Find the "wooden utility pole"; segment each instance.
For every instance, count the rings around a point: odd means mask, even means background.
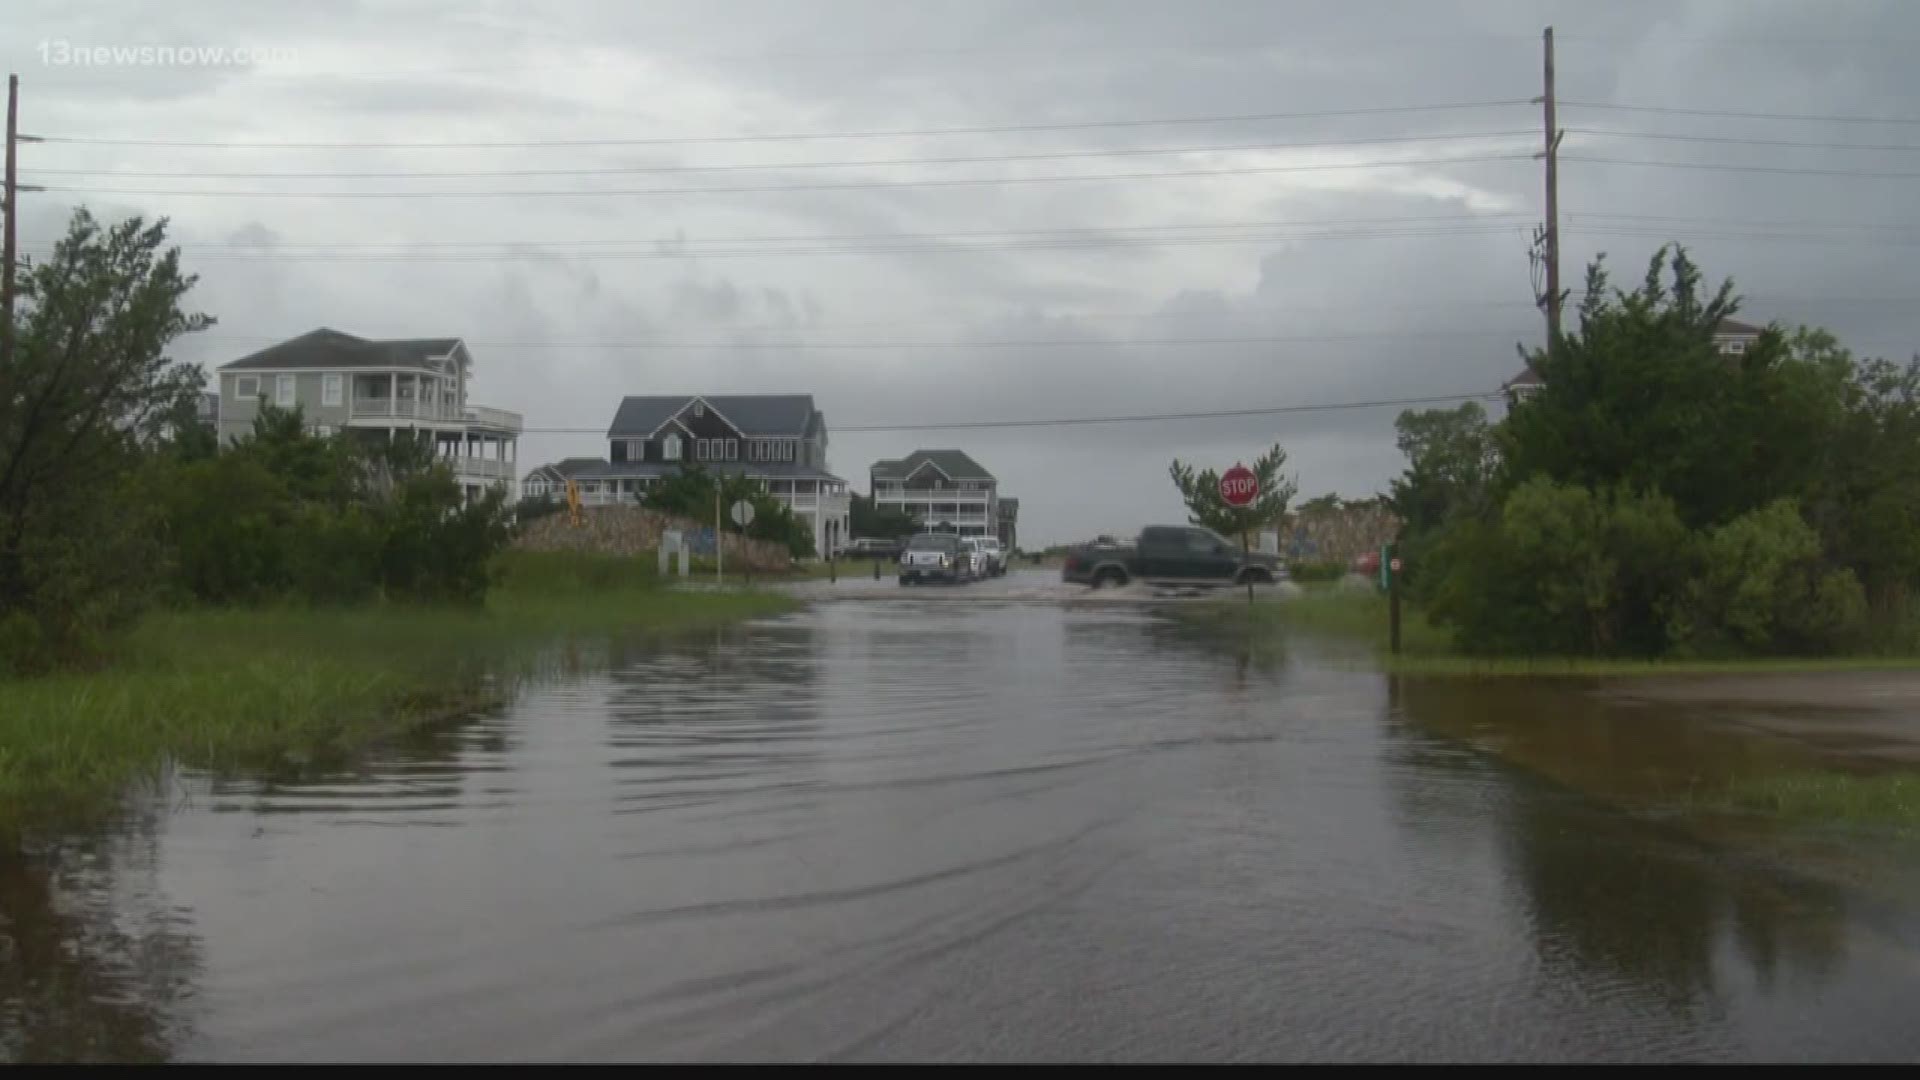
[[[1559,338],[1561,326],[1560,250],[1559,245],[1557,176],[1557,151],[1560,140],[1556,117],[1553,29],[1547,26],[1543,33],[1544,61],[1543,88],[1545,193],[1544,257],[1545,267],[1545,309],[1548,331],[1548,349]]]
[[[15,267],[17,255],[18,188],[17,181],[16,144],[18,138],[18,75],[10,74],[8,80],[4,161],[4,185],[0,208],[4,210],[4,241],[0,245],[0,307],[0,369],[9,369],[14,358]]]

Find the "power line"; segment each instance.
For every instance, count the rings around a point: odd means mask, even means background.
[[[37,176],[99,176],[194,179],[440,179],[623,175],[760,170],[783,170],[949,164],[971,164],[1112,157],[1272,151],[1514,137],[1532,134],[1524,129],[1466,133],[1383,137],[1324,141],[1082,150],[1023,154],[783,163],[758,162],[709,165],[675,165],[561,169],[495,170],[433,172],[405,171],[355,172],[282,171],[276,172],[218,172],[37,168],[30,171]]]
[[[1879,144],[1845,143],[1768,139],[1671,133],[1639,132],[1573,127],[1563,128],[1567,133],[1607,137],[1738,145],[1838,150],[1920,152],[1920,144]]]
[[[70,144],[220,149],[232,148],[255,149],[344,150],[513,149],[591,146],[650,146],[843,139],[896,138],[1256,122],[1502,108],[1528,104],[1524,98],[1495,100],[1309,111],[1129,119],[935,128],[824,132],[796,132],[755,135],[702,136],[648,138],[469,142],[294,142],[161,140],[49,135],[40,137],[41,142]]]
[[[1346,341],[1419,340],[1435,338],[1509,338],[1512,332],[1499,330],[1429,329],[1416,332],[1381,332],[1243,336],[1175,337],[1152,339],[1004,339],[976,341],[862,341],[818,342],[796,341],[700,341],[504,341],[466,340],[469,347],[520,349],[656,350],[660,351],[869,350],[1055,348],[1104,348],[1306,343],[1322,343]],[[194,335],[197,341],[273,343],[286,339],[248,336]]]
[[[1408,398],[1172,413],[922,423],[885,425],[834,425],[833,430],[839,433],[868,433],[1049,427],[1220,419],[1450,403],[1498,398],[1498,391],[1483,392]],[[521,434],[605,434],[606,427],[522,427]]]
[[[1650,167],[1715,171],[1761,173],[1791,175],[1809,175],[1891,179],[1920,177],[1920,171],[1891,171],[1848,169],[1831,169],[1697,162],[1686,162],[1616,158],[1579,155],[1562,158],[1571,161]]]
[[[1723,218],[1680,215],[1662,215],[1616,212],[1583,211],[1572,215],[1583,218],[1593,218],[1774,228],[1853,230],[1907,230],[1920,229],[1920,225],[1902,225],[1884,222],[1831,222],[1784,219]]]
[[[1065,182],[1105,182],[1464,164],[1528,159],[1525,153],[1347,163],[1333,163],[1090,175],[855,181],[805,184],[694,188],[453,191],[249,191],[198,189],[138,189],[43,186],[42,191],[72,194],[242,198],[506,198],[733,194],[871,189],[960,187]]]
[[[1852,115],[1804,114],[1704,109],[1561,100],[1560,105],[1599,110],[1702,117],[1788,121],[1862,124],[1920,125],[1920,117],[1883,117]]]
[[[1515,222],[1444,228],[1268,233],[1217,236],[1041,238],[998,243],[830,245],[805,247],[681,248],[643,250],[579,249],[544,251],[452,251],[357,253],[300,252],[288,253],[228,251],[194,255],[201,263],[464,263],[529,262],[548,260],[632,261],[874,255],[958,255],[1034,251],[1114,251],[1249,244],[1493,236],[1519,228]]]
[[[1403,216],[1173,223],[1153,225],[1108,225],[1047,229],[1003,229],[948,232],[913,232],[707,237],[701,242],[720,244],[774,244],[885,241],[922,241],[1067,236],[1091,236],[1153,232],[1201,232],[1344,226],[1397,226],[1435,223],[1469,225],[1532,217],[1525,211],[1482,214],[1407,215]],[[350,251],[378,249],[519,247],[608,246],[652,247],[664,243],[686,243],[689,237],[663,238],[658,236],[618,239],[600,237],[573,239],[417,240],[362,243],[327,242],[276,244],[275,249],[324,249]],[[187,242],[177,245],[185,251],[233,249],[256,250],[259,243],[249,241]]]

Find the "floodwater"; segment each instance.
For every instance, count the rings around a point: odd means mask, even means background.
[[[1305,638],[1261,650],[1197,636],[1147,604],[1022,603],[980,592],[978,602],[825,600],[802,612],[694,637],[555,658],[552,677],[507,706],[378,751],[354,768],[324,775],[220,780],[184,775],[113,828],[0,857],[0,1059],[785,1059],[1136,1060],[1361,1059],[1912,1059],[1920,1055],[1920,892],[1798,867],[1765,844],[1634,809],[1702,771],[1791,767],[1807,749],[1690,712],[1694,704],[1618,700],[1573,685],[1389,680]]]

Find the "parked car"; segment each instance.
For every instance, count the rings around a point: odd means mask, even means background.
[[[989,563],[988,572],[989,576],[999,576],[1005,574],[1008,567],[1009,555],[998,537],[979,537],[979,543],[983,551],[987,554]]]
[[[905,546],[899,539],[873,538],[856,538],[841,550],[841,558],[859,559],[898,560]]]
[[[919,534],[909,540],[899,558],[899,581],[901,585],[935,580],[954,583],[970,580],[971,554],[962,551],[959,537],[941,534]]]
[[[963,537],[960,542],[962,552],[968,557],[970,578],[978,579],[994,576],[993,557],[986,547],[982,537]]]
[[[1157,585],[1207,586],[1273,582],[1281,576],[1278,555],[1249,551],[1208,529],[1191,526],[1148,526],[1133,544],[1099,542],[1070,549],[1062,569],[1063,580],[1097,587],[1124,585],[1135,580]]]

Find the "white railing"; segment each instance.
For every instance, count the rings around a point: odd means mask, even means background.
[[[455,457],[447,459],[457,476],[490,480],[510,480],[514,478],[515,463],[474,458]]]
[[[350,415],[355,418],[404,418],[438,420],[460,419],[451,408],[444,408],[433,402],[422,402],[410,399],[364,398],[353,398],[351,405]]]
[[[522,429],[523,419],[520,413],[508,410],[470,405],[465,408],[465,419],[471,423],[518,432]]]

